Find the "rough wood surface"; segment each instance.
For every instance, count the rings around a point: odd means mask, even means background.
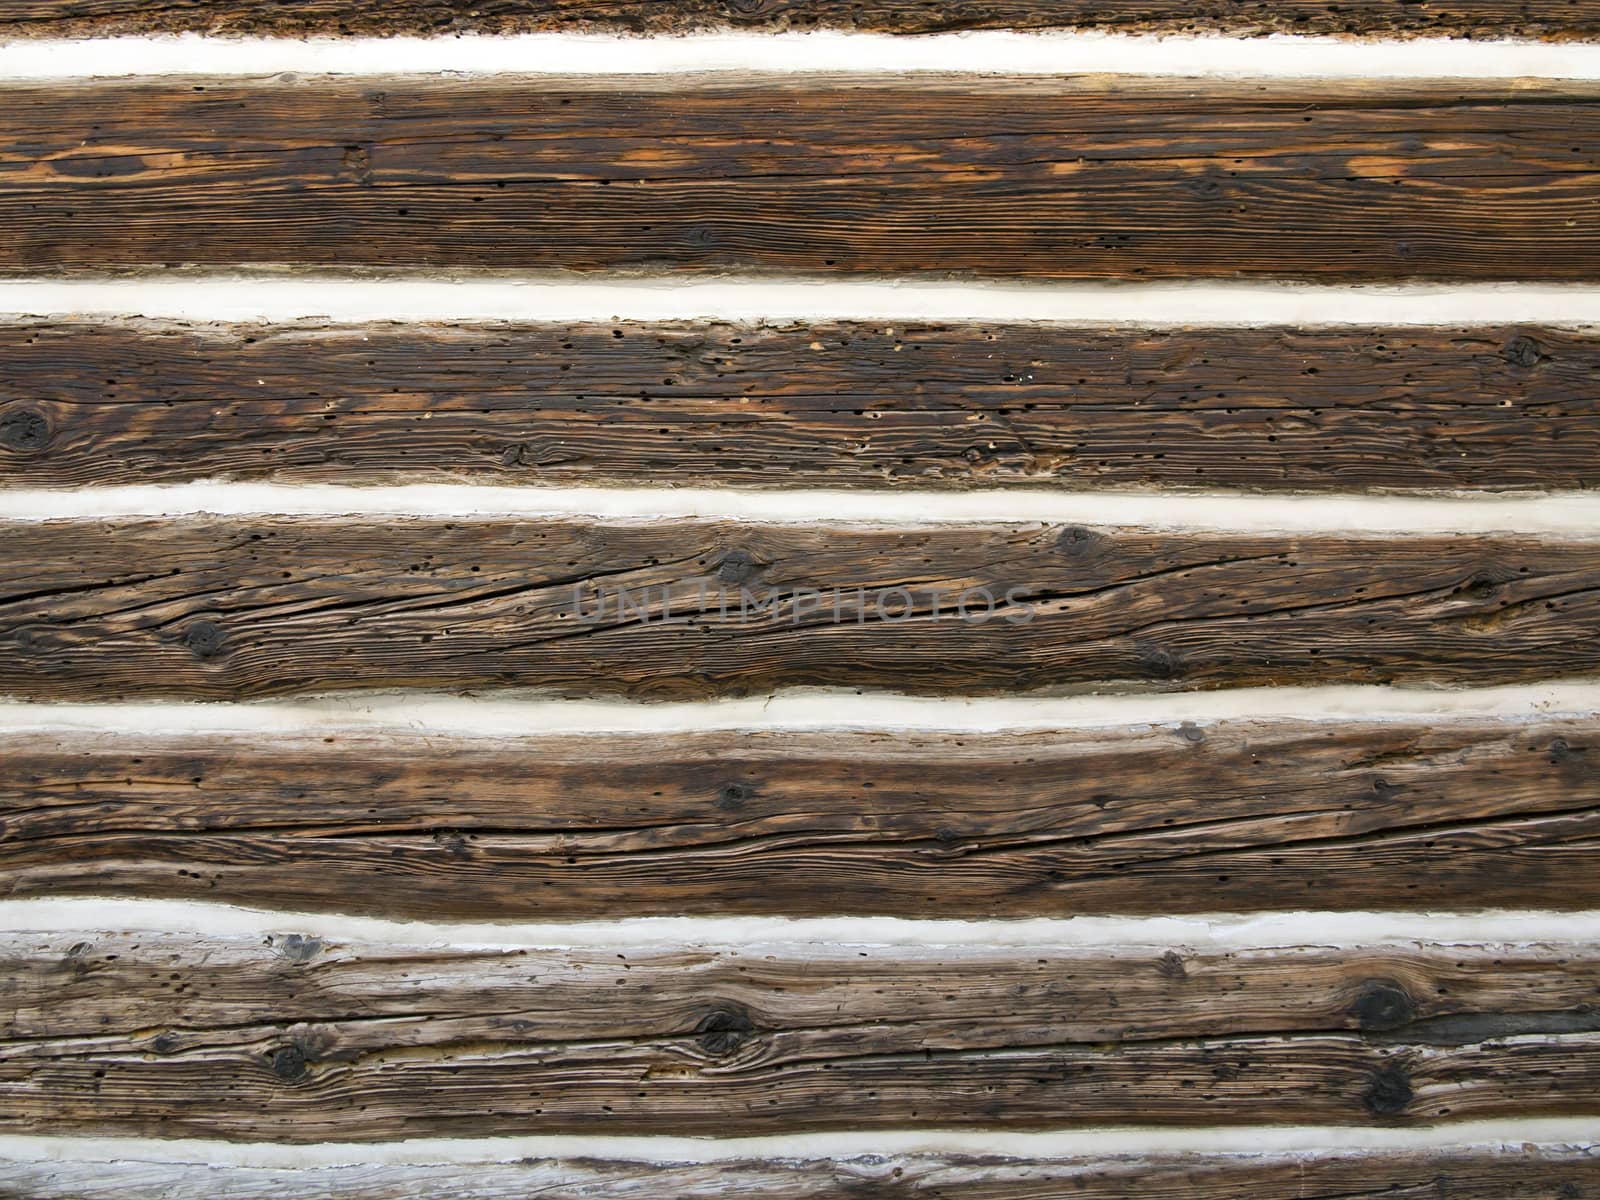
[[[1499,1151],[1113,1156],[1084,1160],[917,1154],[889,1154],[833,1159],[732,1160],[682,1164],[598,1159],[539,1160],[463,1165],[361,1165],[280,1169],[212,1165],[196,1162],[32,1162],[0,1158],[0,1179],[30,1200],[215,1200],[414,1200],[420,1196],[465,1200],[638,1200],[646,1195],[692,1200],[864,1200],[869,1197],[914,1197],[977,1200],[1212,1200],[1304,1200],[1337,1196],[1341,1200],[1386,1200],[1445,1197],[1449,1200],[1574,1200],[1600,1193],[1600,1157],[1587,1148],[1534,1145],[1519,1152]]]
[[[261,908],[332,910],[393,918],[539,920],[715,913],[808,916],[871,914],[950,918],[1314,909],[1600,908],[1600,719],[1499,722],[1482,719],[1366,722],[1229,722],[1144,729],[1005,734],[741,732],[476,738],[161,736],[13,732],[0,739],[0,896],[118,895],[212,900]]]
[[[0,348],[11,398],[0,402],[0,485],[53,487],[172,482],[212,477],[338,482],[464,478],[561,484],[676,482],[703,485],[965,487],[1034,484],[1323,490],[1577,488],[1600,486],[1600,411],[1593,402],[1600,336],[1541,328],[1115,331],[1024,325],[827,324],[779,327],[709,324],[285,327],[71,323],[0,325]]]
[[[870,686],[930,694],[980,694],[1133,681],[1166,688],[1335,682],[1511,683],[1600,669],[1600,542],[1497,536],[1378,537],[1150,531],[1031,525],[862,526],[676,521],[601,523],[580,519],[187,518],[0,523],[0,692],[49,700],[181,695],[223,699],[361,688],[523,686],[561,695],[621,694],[651,698],[763,693],[785,686]]]
[[[563,949],[349,945],[299,934],[239,940],[181,934],[6,934],[0,953],[9,986],[0,1003],[0,1130],[320,1141],[572,1131],[728,1134],[936,1125],[1024,1128],[1134,1124],[1318,1123],[1391,1125],[1508,1116],[1600,1114],[1599,958],[1584,947],[1447,946],[1437,948],[1210,952],[1050,948],[811,946]]]
[[[1259,83],[1087,78],[820,77],[800,75],[424,81],[405,79],[14,85],[0,94],[0,271],[58,272],[252,264],[428,269],[781,269],[811,272],[1034,276],[1039,278],[1292,277],[1323,280],[1462,279],[1600,281],[1600,83]]]
[[[1128,32],[1197,32],[1322,34],[1515,36],[1565,39],[1600,34],[1600,5],[1591,0],[1456,0],[1444,6],[1404,0],[1357,0],[1332,6],[1321,0],[1210,0],[1201,7],[1179,0],[988,0],[984,4],[908,3],[903,0],[555,0],[404,0],[379,7],[350,0],[15,0],[8,0],[0,25],[4,37],[58,37],[189,31],[237,35],[420,35],[468,32],[585,31],[672,33],[724,27],[801,30],[835,28],[894,33],[928,33],[968,29],[1039,29],[1073,27]]]

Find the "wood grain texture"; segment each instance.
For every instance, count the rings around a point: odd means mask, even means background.
[[[458,32],[603,31],[670,33],[722,28],[791,29],[837,28],[875,32],[926,33],[968,29],[1039,29],[1071,27],[1129,32],[1197,32],[1536,37],[1565,39],[1600,34],[1600,5],[1591,0],[1455,0],[1447,5],[1419,4],[1405,0],[1358,0],[1333,6],[1318,0],[1210,0],[1202,8],[1176,0],[991,0],[981,5],[948,3],[914,4],[899,0],[547,0],[403,0],[377,8],[351,0],[23,0],[8,0],[0,28],[5,37],[45,36],[62,37],[188,31],[238,35],[422,35]]]
[[[1600,719],[1500,722],[1478,718],[1371,722],[1237,721],[1140,729],[995,734],[735,732],[475,738],[184,736],[12,733],[0,738],[0,897],[103,895],[207,900],[260,908],[351,912],[394,919],[545,920],[700,914],[965,918],[1287,910],[1567,909],[1600,907]]]
[[[1072,487],[1213,487],[1292,490],[1586,488],[1600,485],[1600,410],[1593,402],[1600,336],[1542,328],[1112,331],[1044,326],[658,324],[437,326],[206,326],[72,323],[0,325],[8,397],[0,403],[0,485],[44,487],[161,483],[216,477],[340,483],[458,479],[579,485],[670,481],[704,486],[965,487],[1054,484]]]
[[[115,83],[4,87],[0,100],[0,271],[56,272],[265,264],[417,269],[725,269],[1103,279],[1287,277],[1329,281],[1432,279],[1600,281],[1600,83],[1200,83],[1184,79],[720,76],[693,77]]]
[[[1130,682],[1168,688],[1390,681],[1489,684],[1583,675],[1600,668],[1600,543],[1511,536],[1345,537],[1248,533],[1167,532],[1032,525],[871,526],[469,517],[459,519],[193,518],[0,524],[0,693],[46,699],[188,696],[223,699],[388,687],[534,687],[558,695],[621,694],[644,698],[756,694],[787,686],[867,686],[930,694],[981,694]]]
[[[1600,967],[1591,947],[1448,946],[1440,948],[1210,952],[967,947],[769,946],[539,950],[344,944],[302,935],[233,939],[183,934],[6,934],[0,952],[10,986],[0,1003],[0,1130],[316,1141],[545,1132],[733,1134],[950,1125],[1017,1129],[1130,1124],[1315,1123],[1401,1125],[1480,1117],[1600,1114],[1600,1017],[1592,1008]]]
[[[362,1165],[277,1169],[171,1162],[29,1162],[0,1158],[0,1180],[31,1200],[215,1200],[411,1200],[436,1197],[463,1200],[637,1200],[647,1194],[689,1200],[864,1200],[869,1197],[952,1198],[970,1200],[1163,1200],[1295,1200],[1336,1196],[1341,1200],[1386,1200],[1445,1197],[1449,1200],[1577,1200],[1600,1193],[1600,1163],[1591,1149],[1533,1146],[1519,1153],[1488,1151],[1195,1155],[1109,1156],[1088,1160],[916,1154],[890,1154],[834,1159],[731,1160],[706,1163],[661,1163],[596,1159],[544,1160],[458,1165]]]

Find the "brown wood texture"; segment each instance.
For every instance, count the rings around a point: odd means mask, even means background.
[[[1600,718],[1522,722],[1439,718],[1384,721],[1246,721],[1016,734],[716,732],[484,738],[341,736],[146,736],[21,732],[0,736],[0,897],[107,895],[207,900],[263,908],[330,910],[393,918],[543,920],[701,914],[968,918],[1312,909],[1379,910],[1568,909],[1600,906]]]
[[[361,1165],[275,1169],[189,1162],[33,1162],[0,1158],[0,1183],[33,1200],[215,1200],[414,1200],[420,1196],[467,1200],[636,1200],[645,1195],[691,1200],[863,1200],[868,1197],[954,1198],[970,1200],[1217,1200],[1328,1200],[1434,1200],[1577,1200],[1600,1193],[1600,1162],[1591,1149],[1535,1145],[1518,1152],[1490,1151],[1105,1156],[1090,1160],[1009,1158],[998,1155],[881,1154],[833,1159],[724,1160],[701,1163],[666,1163],[601,1159],[539,1160],[461,1165]]]
[[[1088,78],[721,76],[435,81],[404,79],[13,85],[0,93],[0,271],[54,272],[265,264],[414,269],[728,269],[1134,280],[1181,276],[1286,278],[1600,281],[1600,85],[1590,83],[1260,83]]]
[[[952,487],[1055,484],[1072,487],[1217,487],[1291,490],[1588,488],[1600,485],[1599,337],[1545,328],[1101,330],[1042,325],[825,324],[775,327],[716,323],[445,326],[202,326],[63,322],[0,326],[8,398],[0,403],[0,485],[47,487],[158,483],[217,477],[336,482],[442,479],[563,484],[683,482],[705,486]]]
[[[1178,0],[987,0],[986,4],[914,4],[899,0],[499,0],[409,0],[377,6],[350,0],[19,0],[8,0],[0,25],[4,37],[62,37],[188,31],[240,35],[425,35],[457,32],[604,31],[671,33],[726,27],[801,30],[835,28],[894,33],[928,33],[970,29],[1038,29],[1072,27],[1130,32],[1188,32],[1499,36],[1566,39],[1600,34],[1600,5],[1591,0],[1455,0],[1447,4],[1420,4],[1407,0],[1358,0],[1332,6],[1320,0],[1212,0],[1201,7]]]
[[[1373,537],[1131,530],[1042,525],[751,524],[700,520],[239,518],[27,521],[0,525],[0,693],[44,699],[191,696],[222,699],[389,687],[531,687],[556,695],[618,694],[657,698],[764,693],[783,686],[866,686],[932,694],[1057,690],[1131,682],[1166,688],[1393,681],[1488,685],[1585,674],[1600,667],[1600,541],[1494,536]]]
[[[570,1131],[724,1134],[951,1125],[1020,1128],[1142,1124],[1313,1123],[1399,1125],[1490,1117],[1600,1114],[1600,1019],[1593,1007],[1600,965],[1591,948],[1481,946],[1204,952],[1151,948],[797,946],[536,948],[351,945],[304,935],[228,939],[187,934],[13,934],[2,939],[7,992],[0,1001],[0,1129],[310,1141]]]

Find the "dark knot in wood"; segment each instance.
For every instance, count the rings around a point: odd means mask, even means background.
[[[33,408],[21,407],[0,414],[0,445],[19,453],[36,453],[46,448],[50,440],[50,425],[44,414]]]
[[[754,794],[754,789],[747,785],[739,783],[729,783],[722,786],[718,791],[717,799],[715,803],[717,808],[727,811],[735,811],[743,808],[745,804]]]
[[[1065,556],[1072,558],[1083,557],[1092,552],[1101,541],[1101,537],[1089,528],[1074,524],[1063,529],[1056,539],[1057,550]]]
[[[1167,649],[1160,647],[1148,647],[1141,652],[1139,659],[1140,668],[1147,677],[1160,680],[1167,680],[1175,678],[1182,674],[1182,665],[1177,656]]]
[[[303,1078],[308,1072],[308,1066],[304,1053],[296,1046],[284,1046],[272,1052],[270,1056],[271,1067],[273,1074],[283,1081],[290,1082]]]
[[[742,549],[735,549],[727,552],[717,566],[716,575],[719,582],[731,586],[737,586],[751,581],[761,569],[761,565],[752,553]]]
[[[1398,1115],[1405,1110],[1415,1097],[1409,1074],[1399,1064],[1391,1063],[1385,1065],[1376,1072],[1362,1098],[1363,1103],[1367,1110],[1375,1115],[1388,1116]]]
[[[734,1053],[757,1032],[756,1027],[745,1010],[740,1006],[732,1004],[722,1004],[710,1011],[696,1027],[701,1049],[709,1055],[722,1056]]]
[[[1518,335],[1511,338],[1501,352],[1501,357],[1510,364],[1524,369],[1533,367],[1545,357],[1539,343],[1532,338],[1525,335]]]
[[[1362,1030],[1377,1031],[1393,1030],[1409,1023],[1416,1018],[1415,1003],[1402,986],[1392,980],[1373,980],[1366,983],[1349,1009]]]
[[[1372,791],[1380,801],[1386,802],[1394,798],[1402,789],[1395,785],[1390,784],[1386,779],[1380,777],[1374,779],[1371,786]]]
[[[212,621],[200,620],[189,625],[183,634],[182,642],[198,659],[207,660],[215,656],[220,649],[223,641],[222,629]]]
[[[298,964],[308,962],[323,950],[325,944],[319,939],[298,934],[291,934],[282,938],[276,945],[280,954],[291,962]]]

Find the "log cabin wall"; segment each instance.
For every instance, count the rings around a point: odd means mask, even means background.
[[[981,1198],[1600,1197],[1600,4],[1184,3],[497,0],[493,2],[11,0],[0,18],[0,1197],[972,1197]]]

